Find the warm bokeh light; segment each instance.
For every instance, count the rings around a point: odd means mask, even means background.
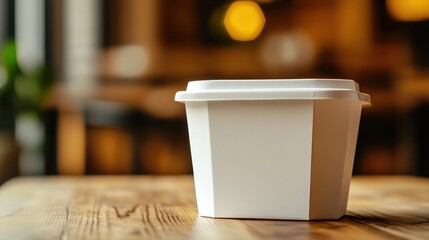
[[[253,40],[258,37],[262,30],[264,26],[265,22],[265,18],[263,13],[261,9],[258,4],[252,1],[236,1],[231,4],[228,9],[224,19],[224,23],[227,30],[232,39],[239,41],[249,41]]]
[[[308,69],[314,60],[315,56],[315,50],[314,45],[310,37],[304,33],[296,32],[286,32],[284,33],[280,33],[268,35],[262,40],[261,51],[261,56],[263,64],[270,70],[278,72],[287,71],[287,72]]]
[[[136,44],[129,44],[125,45],[122,45],[111,47],[105,51],[104,61],[106,73],[111,76],[114,76],[125,79],[135,79],[141,77],[146,74],[150,64],[150,60],[149,51],[144,47],[140,45]]]
[[[403,21],[421,21],[429,19],[429,0],[387,0],[386,4],[389,12],[391,16],[398,20]]]

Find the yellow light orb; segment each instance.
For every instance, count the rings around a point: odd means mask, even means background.
[[[388,0],[386,3],[389,12],[391,16],[397,20],[404,21],[421,21],[429,19],[429,0]]]
[[[260,34],[265,24],[265,18],[261,8],[256,2],[250,1],[234,1],[229,7],[226,14],[224,19],[224,23],[225,27],[231,38],[237,41],[250,41],[256,39]]]

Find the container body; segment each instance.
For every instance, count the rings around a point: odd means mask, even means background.
[[[189,132],[198,210],[200,216],[227,218],[251,218],[300,220],[321,219],[337,219],[344,215],[346,209],[361,110],[362,106],[361,102],[350,99],[330,99],[322,100],[300,99],[278,100],[193,101],[185,102]]]
[[[200,216],[227,218],[252,218],[301,220],[324,219],[337,219],[344,215],[346,210],[358,131],[362,106],[371,106],[370,95],[359,92],[359,86],[354,80],[336,79],[261,79],[257,80],[210,80],[189,82],[186,91],[179,91],[174,100],[185,103],[186,108],[198,209]]]

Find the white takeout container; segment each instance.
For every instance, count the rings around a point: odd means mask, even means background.
[[[198,211],[201,216],[225,218],[252,218],[306,220],[317,219],[338,219],[345,214],[362,106],[370,106],[370,95],[360,93],[358,84],[351,80],[329,79],[292,79],[290,80],[213,80],[189,82],[186,91],[177,92],[175,100],[185,103],[188,124]]]

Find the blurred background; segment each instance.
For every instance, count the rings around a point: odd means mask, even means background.
[[[358,81],[362,91],[371,95],[373,107],[363,111],[357,148],[354,174],[410,174],[429,177],[429,0],[257,0],[253,1],[203,0],[0,0],[0,182],[17,175],[88,174],[180,174],[192,172],[184,106],[173,101],[176,91],[185,89],[187,81],[198,79],[247,78],[349,78]]]

